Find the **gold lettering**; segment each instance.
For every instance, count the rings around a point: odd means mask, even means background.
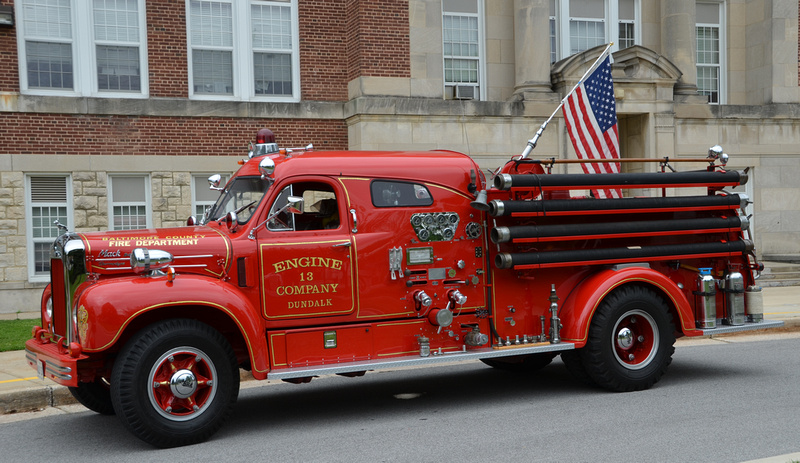
[[[322,307],[326,307],[333,306],[332,299],[318,299],[316,300],[310,300],[292,301],[288,302],[287,309],[300,309]]]
[[[290,269],[314,267],[327,268],[334,270],[342,270],[343,261],[331,258],[315,257],[302,257],[298,258],[287,259],[283,261],[272,263],[276,274]]]
[[[330,283],[332,284],[310,285],[292,285],[280,286],[276,288],[276,295],[281,296],[303,295],[310,294],[317,294],[336,293],[338,288],[339,283]]]

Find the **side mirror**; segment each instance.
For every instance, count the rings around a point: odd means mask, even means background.
[[[222,178],[220,174],[215,174],[208,177],[208,181],[210,186],[210,189],[220,191],[224,189],[219,186],[221,182]]]
[[[292,214],[298,215],[303,213],[304,207],[304,199],[301,197],[293,196],[289,196],[287,199],[288,202],[287,207],[288,212]]]

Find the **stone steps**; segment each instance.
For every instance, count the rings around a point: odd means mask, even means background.
[[[768,262],[763,262],[765,266],[765,270],[761,273],[761,277],[757,281],[760,286],[765,287],[800,286],[800,264],[788,262]]]

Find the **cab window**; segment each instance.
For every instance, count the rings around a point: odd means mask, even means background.
[[[371,183],[371,196],[372,202],[375,207],[410,207],[429,206],[433,204],[433,199],[427,187],[423,185],[409,182],[391,181],[380,181],[376,180]]]
[[[299,231],[336,229],[340,227],[339,206],[334,189],[329,185],[319,182],[300,182],[285,187],[277,197],[270,210],[270,217],[274,216],[267,224],[267,229],[273,231]],[[289,196],[298,196],[303,198],[304,204],[302,214],[294,214],[285,209]]]

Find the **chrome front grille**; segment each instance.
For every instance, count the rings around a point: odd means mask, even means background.
[[[53,324],[54,334],[65,337],[67,345],[76,340],[73,320],[76,313],[75,300],[77,289],[87,278],[84,243],[77,234],[67,232],[61,235],[54,242],[51,254],[51,283],[53,302]]]

